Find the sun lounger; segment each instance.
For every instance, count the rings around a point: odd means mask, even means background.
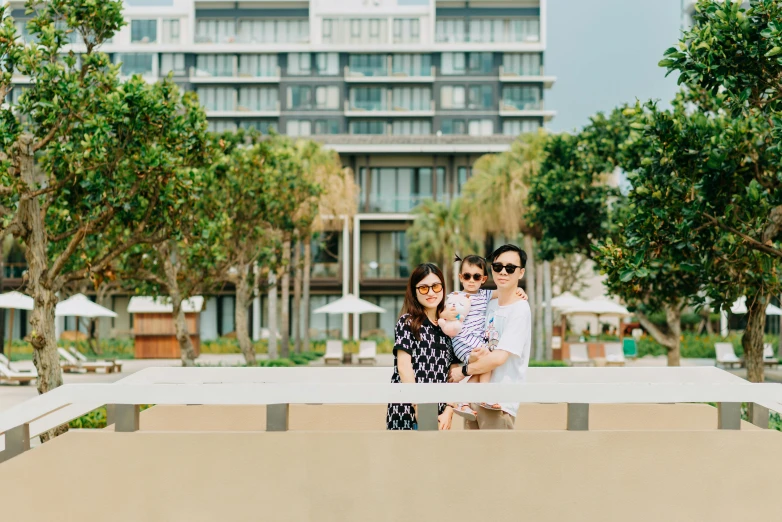
[[[69,346],[68,350],[79,362],[84,363],[89,363],[90,361],[86,356],[73,346]],[[114,371],[120,373],[122,368],[122,361],[114,359],[106,359],[105,362],[112,363],[114,366]],[[102,362],[100,361],[93,361],[96,362]]]
[[[358,363],[360,364],[367,363],[375,365],[376,361],[377,343],[373,341],[362,341],[359,346]]]
[[[589,366],[593,366],[596,364],[589,358],[587,345],[582,343],[578,344],[570,344],[569,348],[570,352],[569,362],[571,366],[585,365]]]
[[[606,363],[607,366],[625,366],[626,360],[622,345],[618,343],[605,343],[604,348]]]
[[[0,361],[0,383],[17,383],[21,385],[27,385],[32,381],[37,379],[37,373],[34,371],[16,371],[11,369],[4,363]]]
[[[719,343],[715,343],[716,364],[726,368],[729,366],[732,368],[738,365],[738,367],[743,367],[744,363],[743,359],[738,358],[735,353],[733,344],[728,342],[721,342]]]
[[[328,340],[326,344],[326,352],[324,356],[324,363],[327,364],[334,362],[338,364],[342,362],[343,354],[343,344],[341,340]]]
[[[779,361],[774,353],[773,345],[770,343],[764,343],[763,361],[765,366],[769,366],[773,368],[779,366]]]
[[[623,341],[623,352],[626,358],[636,359],[638,355],[638,351],[637,342],[635,338],[625,338]]]
[[[57,348],[58,352],[61,358],[61,364],[63,371],[71,372],[83,370],[87,372],[95,372],[99,369],[103,369],[107,373],[112,373],[116,366],[112,363],[104,361],[92,361],[84,362],[80,361],[63,348]]]

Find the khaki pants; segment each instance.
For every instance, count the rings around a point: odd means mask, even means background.
[[[465,429],[505,429],[514,430],[515,418],[506,412],[502,411],[492,410],[480,407],[480,405],[472,402],[470,406],[474,411],[478,412],[477,421],[464,420],[464,425]]]

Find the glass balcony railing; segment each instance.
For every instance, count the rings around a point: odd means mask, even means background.
[[[349,108],[352,110],[381,111],[389,110],[388,105],[384,100],[363,101],[357,100],[352,100]]]
[[[405,260],[401,261],[389,262],[366,261],[362,260],[361,267],[361,273],[362,279],[404,279],[409,277],[410,273],[409,263]]]
[[[379,65],[357,65],[351,64],[349,67],[349,74],[352,76],[374,77],[381,76],[388,76],[388,69],[385,64]]]
[[[413,195],[402,197],[384,197],[378,196],[370,199],[368,206],[365,199],[360,206],[364,207],[366,212],[378,212],[401,213],[410,212],[423,201],[427,199],[431,199],[431,195]]]
[[[430,65],[412,66],[403,66],[394,64],[392,68],[392,76],[411,77],[425,77],[434,76],[433,67]]]
[[[19,279],[23,277],[23,274],[28,268],[26,263],[7,263],[3,265],[3,277],[7,279]]]
[[[503,110],[542,110],[542,102],[539,100],[524,100],[504,99],[501,101],[500,108]]]
[[[332,279],[339,278],[341,274],[339,262],[327,263],[316,263],[318,262],[312,264],[312,277],[319,279]]]

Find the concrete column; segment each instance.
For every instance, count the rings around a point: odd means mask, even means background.
[[[342,259],[342,293],[343,297],[349,294],[350,272],[350,237],[348,216],[343,216]],[[342,339],[347,339],[349,335],[349,318],[348,314],[343,314],[342,331]]]

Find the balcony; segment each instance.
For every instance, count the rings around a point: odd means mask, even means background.
[[[421,106],[407,107],[398,105],[394,105],[391,101],[350,101],[346,100],[344,104],[344,113],[346,117],[433,117],[435,112],[435,104],[434,100],[430,100],[427,107]]]
[[[556,76],[547,76],[543,74],[543,69],[541,66],[538,71],[531,71],[518,69],[516,70],[507,69],[500,65],[499,72],[499,77],[501,82],[512,83],[543,83],[544,88],[551,88],[556,80]]]
[[[499,110],[500,116],[507,117],[542,117],[545,121],[549,121],[556,115],[556,111],[548,110],[543,109],[543,101],[520,100],[504,99],[500,101]]]
[[[395,197],[391,196],[385,197],[377,196],[371,197],[368,203],[364,198],[359,203],[359,210],[368,213],[409,213],[425,200],[432,199],[432,195],[426,195],[412,194],[407,196],[399,196]]]
[[[278,100],[277,102],[273,104],[251,107],[241,105],[237,102],[232,108],[226,108],[216,109],[205,107],[207,117],[237,117],[241,118],[246,117],[280,117],[280,104]]]
[[[374,279],[405,279],[409,277],[410,273],[409,263],[405,261],[383,262],[371,261],[362,261],[361,266],[361,280]]]
[[[194,67],[190,67],[190,72],[189,79],[191,83],[202,84],[243,84],[279,83],[281,76],[281,70],[279,66],[270,71],[260,71],[256,75],[240,72],[235,65],[232,70],[219,70],[201,69]]]
[[[435,70],[434,66],[426,68],[412,69],[390,69],[391,73],[389,75],[389,68],[385,67],[379,68],[353,68],[346,66],[344,72],[344,80],[348,83],[433,83],[435,76]]]

